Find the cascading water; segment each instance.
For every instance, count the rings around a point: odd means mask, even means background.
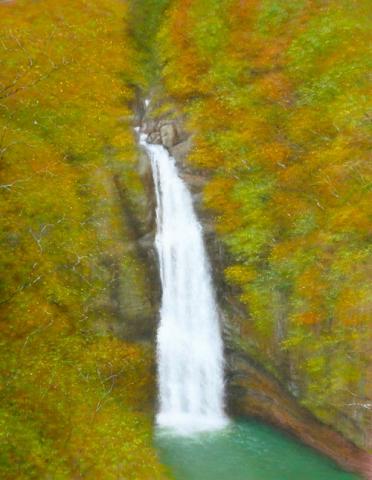
[[[180,434],[188,434],[222,428],[227,422],[223,407],[224,392],[223,369],[223,347],[220,330],[218,312],[214,294],[208,260],[203,240],[202,230],[194,211],[191,194],[178,174],[175,161],[162,145],[146,144],[146,135],[140,134],[140,143],[146,150],[150,156],[156,192],[157,208],[157,224],[156,247],[159,258],[162,289],[162,299],[157,340],[159,400],[160,406],[157,418],[158,426],[168,427]]]

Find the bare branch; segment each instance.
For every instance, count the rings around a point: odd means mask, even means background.
[[[2,305],[8,303],[18,294],[27,288],[28,288],[39,282],[42,278],[40,275],[31,281],[27,282],[23,284],[14,291],[9,297],[4,300],[0,301],[0,305]]]
[[[105,389],[107,387],[105,385],[107,381],[111,381],[110,385],[96,405],[95,413],[96,413],[101,409],[103,405],[110,395],[115,385],[116,379],[123,373],[124,369],[123,367],[118,373],[113,373],[113,367],[110,361],[109,363],[111,372],[109,376],[102,380],[102,376],[100,371],[97,366],[96,370],[98,377],[102,385],[103,385]]]
[[[54,227],[55,224],[43,224],[40,229],[36,234],[30,226],[29,231],[29,232],[35,241],[42,254],[43,250],[41,242],[43,238],[47,233],[47,228],[50,227]]]
[[[364,403],[360,402],[355,402],[351,403],[344,404],[347,406],[352,406],[362,408],[369,410],[372,410],[372,402],[368,402]]]

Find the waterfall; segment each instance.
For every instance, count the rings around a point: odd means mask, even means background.
[[[146,135],[140,134],[140,143],[150,156],[156,193],[157,208],[156,212],[157,222],[156,247],[159,259],[162,288],[162,298],[157,339],[158,378],[159,398],[159,411],[157,415],[157,424],[184,434],[221,428],[228,423],[224,413],[223,347],[220,330],[218,311],[215,298],[209,264],[203,240],[202,229],[194,211],[191,194],[178,174],[175,160],[162,145],[146,144]]]

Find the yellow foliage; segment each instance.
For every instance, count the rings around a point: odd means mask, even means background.
[[[259,273],[250,267],[248,267],[241,265],[233,265],[225,269],[225,273],[226,279],[232,283],[239,285],[244,285],[250,282],[256,278]]]
[[[1,350],[0,375],[2,380],[4,400],[0,409],[0,477],[5,479],[78,478],[113,480],[122,477],[145,480],[163,479],[165,475],[152,446],[152,426],[151,411],[154,386],[152,355],[148,349],[113,338],[110,332],[118,322],[112,305],[113,285],[119,283],[146,308],[147,297],[142,293],[147,277],[136,254],[123,246],[131,236],[118,201],[118,191],[112,180],[115,175],[132,195],[140,189],[133,167],[135,144],[130,124],[121,120],[129,115],[134,92],[128,85],[135,82],[136,70],[135,56],[123,20],[127,15],[127,3],[114,0],[73,0],[33,2],[21,0],[15,2],[0,2],[0,165],[1,222],[0,289],[1,299],[0,338]]]

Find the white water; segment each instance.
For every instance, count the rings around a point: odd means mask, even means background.
[[[227,420],[224,414],[223,347],[220,330],[218,312],[213,289],[209,265],[203,240],[202,230],[194,211],[191,195],[183,181],[178,175],[175,161],[163,146],[147,144],[145,140],[146,135],[141,134],[140,141],[150,155],[156,192],[157,208],[157,224],[156,247],[159,258],[162,287],[162,299],[157,341],[159,402],[157,421],[159,426],[168,427],[180,434],[189,434],[221,428],[226,425]]]

